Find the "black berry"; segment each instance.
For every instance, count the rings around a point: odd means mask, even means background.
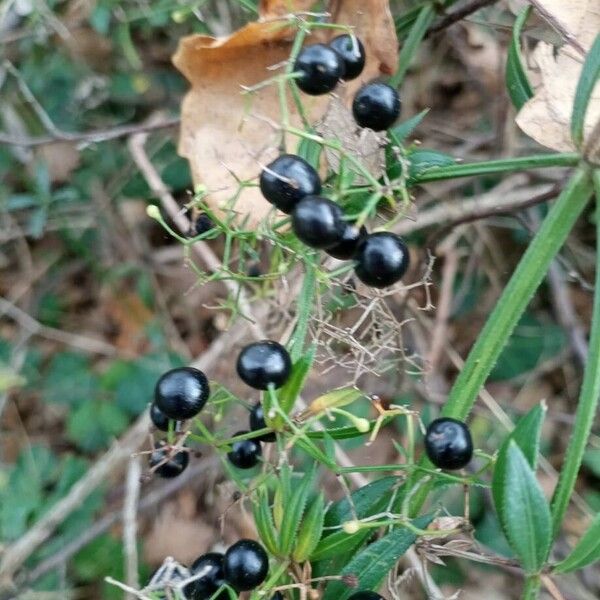
[[[344,58],[330,47],[323,44],[315,44],[304,47],[300,52],[294,65],[294,71],[302,74],[295,81],[300,89],[310,95],[321,95],[332,91],[336,86],[339,80],[344,77]]]
[[[350,223],[346,222],[341,241],[333,247],[327,248],[326,252],[333,257],[343,260],[351,259],[355,254],[359,241],[367,235],[367,229],[363,226],[359,228]]]
[[[342,57],[344,66],[344,74],[343,79],[347,81],[354,79],[360,75],[365,65],[366,56],[364,47],[360,40],[355,36],[347,34],[343,34],[333,38],[328,45],[332,48]]]
[[[473,450],[472,438],[469,430],[465,423],[451,418],[437,418],[427,428],[425,438],[425,449],[428,457],[435,466],[444,469],[452,470],[459,469],[467,465],[472,458]]]
[[[318,172],[306,161],[297,155],[283,154],[272,162],[262,171],[259,182],[261,191],[266,200],[283,212],[289,214],[300,200],[309,195],[318,195],[321,190],[321,183]]]
[[[252,468],[257,465],[262,454],[260,443],[256,438],[246,440],[236,441],[232,443],[232,449],[227,455],[230,462],[235,466],[241,469],[247,469]],[[235,433],[233,437],[249,433],[248,431],[239,431]]]
[[[172,455],[168,448],[164,446],[157,446],[150,456],[149,463],[151,469],[162,478],[173,478],[178,476],[187,468],[189,461],[189,453],[186,451],[180,451]]]
[[[158,430],[166,432],[169,431],[169,425],[172,421],[172,430],[175,431],[176,427],[176,422],[168,418],[165,413],[161,411],[155,403],[152,403],[149,410],[150,414],[150,418],[153,424]]]
[[[185,587],[184,591],[188,600],[207,600],[225,583],[223,566],[224,556],[222,553],[211,552],[200,556],[195,560],[190,569],[192,574],[199,577]],[[227,590],[223,589],[221,593],[217,596],[215,600],[226,600],[229,596]]]
[[[375,592],[371,591],[359,591],[349,596],[348,600],[384,600],[382,596]]]
[[[203,372],[191,367],[183,367],[170,370],[161,376],[155,387],[155,404],[167,417],[176,420],[185,420],[194,416],[204,407],[210,392],[208,380]]]
[[[334,201],[318,196],[308,196],[298,203],[292,214],[292,227],[294,232],[301,241],[311,247],[324,249],[339,244],[342,240],[346,224],[343,218],[343,211]]]
[[[400,113],[401,104],[398,93],[393,87],[381,82],[373,82],[362,87],[357,93],[354,99],[352,107],[354,117],[358,125],[362,127],[369,128],[375,131],[380,131],[388,129],[396,120]]]
[[[281,591],[277,591],[272,595],[270,600],[284,600],[284,596]]]
[[[267,575],[269,566],[267,553],[260,544],[252,540],[245,539],[239,541],[231,546],[224,555],[224,572],[226,581],[238,591],[248,591],[254,589],[264,581]]]
[[[289,377],[292,366],[290,357],[286,349],[279,343],[267,340],[250,344],[243,348],[238,357],[236,366],[238,375],[248,385],[256,389],[267,390],[270,383],[276,388],[281,387]]]
[[[401,238],[394,233],[386,232],[378,232],[367,235],[359,241],[354,258],[356,260],[355,273],[362,282],[372,287],[383,288],[391,285],[400,280],[405,273],[409,265],[409,254],[407,246]]]
[[[249,421],[250,430],[255,431],[263,429],[267,427],[264,417],[264,413],[262,404],[258,403],[250,410]],[[267,433],[255,439],[262,442],[272,442],[276,441],[276,436],[274,432]]]
[[[191,224],[190,229],[189,236],[194,237],[203,234],[209,231],[215,227],[214,223],[205,213],[200,213]]]

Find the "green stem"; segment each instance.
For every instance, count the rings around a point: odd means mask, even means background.
[[[396,71],[388,83],[393,87],[398,88],[401,84],[409,66],[427,31],[435,18],[435,12],[432,1],[421,8],[416,19],[412,25],[409,33],[402,46],[398,61],[398,66]]]
[[[530,575],[526,577],[524,589],[523,588],[522,600],[537,600],[539,593],[541,585],[541,580],[539,575]]]
[[[580,156],[576,153],[556,153],[552,154],[535,155],[523,157],[452,165],[441,167],[432,167],[416,175],[412,182],[412,185],[454,178],[502,173],[515,171],[559,166],[568,167],[576,166],[580,161]]]
[[[594,293],[593,313],[589,346],[589,354],[584,371],[583,381],[575,418],[575,422],[557,485],[552,499],[551,506],[554,537],[558,533],[573,491],[582,459],[598,406],[600,395],[600,220],[597,219],[595,294]],[[597,206],[600,211],[600,171],[596,170],[593,175]]]
[[[442,412],[444,416],[465,420],[471,410],[480,391],[523,313],[546,274],[552,260],[561,248],[586,205],[592,192],[592,182],[589,169],[583,165],[574,172],[565,188],[546,216],[539,230],[528,247],[469,354],[463,368],[457,377]],[[426,498],[431,486],[427,484],[415,494],[412,504],[412,510],[419,510]],[[429,461],[423,460],[423,466],[430,466]],[[417,475],[413,478],[413,483],[422,476]]]

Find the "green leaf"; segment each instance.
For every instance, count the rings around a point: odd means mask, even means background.
[[[310,505],[300,527],[292,556],[296,562],[303,562],[309,558],[320,540],[323,531],[324,517],[324,496],[321,491]]]
[[[303,475],[302,480],[297,484],[292,482],[289,494],[284,494],[284,497],[288,495],[289,500],[284,502],[282,507],[283,511],[278,545],[281,555],[285,556],[289,556],[292,550],[297,531],[303,516],[309,494],[312,489],[316,472],[316,463],[313,463],[309,471]]]
[[[393,127],[388,132],[390,138],[395,145],[401,145],[404,141],[422,121],[428,113],[430,109],[425,109],[416,115]]]
[[[258,488],[257,493],[257,499],[253,504],[253,514],[258,533],[263,543],[269,552],[274,555],[278,555],[277,538],[277,533],[274,524],[271,509],[269,504],[268,493],[264,488]]]
[[[456,162],[454,158],[447,154],[433,150],[424,148],[410,151],[407,155],[409,163],[409,183],[421,181],[425,173],[427,173],[431,170],[439,170],[445,167],[454,166]]]
[[[583,456],[582,463],[595,477],[600,479],[600,448],[591,448],[586,450]]]
[[[348,534],[341,529],[321,539],[311,555],[311,561],[317,561],[326,560],[349,553],[353,553],[358,547],[372,535],[372,530],[366,529],[362,529],[353,534]]]
[[[96,377],[92,372],[89,360],[84,355],[68,352],[64,352],[54,355],[43,382],[43,396],[46,402],[78,406],[96,396],[98,388],[98,382]]]
[[[410,547],[416,540],[415,533],[407,529],[400,527],[393,530],[382,538],[367,547],[358,554],[343,568],[340,575],[347,575],[352,574],[358,578],[360,590],[377,590],[385,577],[398,560]],[[331,582],[327,587],[321,600],[345,600],[355,592],[342,582],[337,580]],[[417,518],[413,523],[417,527],[423,529],[431,522],[432,516]]]
[[[401,477],[389,476],[374,481],[362,487],[351,494],[352,501],[358,518],[364,518],[381,511],[388,501],[392,488],[400,482],[403,478]],[[330,506],[325,515],[325,527],[331,527],[340,525],[354,517],[348,498],[344,497]]]
[[[590,526],[579,542],[570,554],[553,568],[555,573],[565,573],[580,569],[599,560],[600,560],[600,512],[595,517]]]
[[[578,148],[583,142],[584,122],[592,94],[596,84],[600,78],[600,34],[598,34],[591,48],[586,57],[578,83],[575,95],[571,120],[571,134],[573,141]]]
[[[396,71],[390,80],[389,84],[396,88],[400,86],[412,60],[418,49],[427,31],[435,18],[436,14],[433,3],[428,3],[421,8],[416,19],[412,25],[408,34],[402,46],[398,59],[398,65]]]
[[[305,272],[302,285],[299,296],[297,299],[297,322],[289,343],[291,360],[295,362],[301,357],[304,350],[308,329],[308,325],[313,316],[312,311],[317,285],[317,276],[315,267],[307,260],[305,263]],[[315,252],[309,252],[310,256]]]
[[[520,448],[528,462],[532,470],[535,471],[537,467],[541,430],[547,409],[546,404],[542,402],[530,410],[528,414],[521,418],[510,436],[517,444]]]
[[[354,427],[350,427],[328,428],[327,430],[319,431],[311,431],[306,434],[310,439],[323,439],[327,436],[332,439],[350,439],[361,436],[368,435],[374,426],[374,421],[370,423],[370,429],[365,432],[360,431]]]
[[[277,392],[278,401],[283,411],[287,414],[291,411],[296,400],[301,392],[314,360],[315,354],[315,346],[311,346],[306,353],[302,356],[294,363],[291,374],[286,382]],[[265,409],[265,416],[268,412],[269,408],[268,403]],[[263,402],[268,400],[268,394],[266,394]]]
[[[298,144],[296,154],[305,160],[314,168],[318,170],[319,166],[322,149],[322,145],[314,140],[303,137]],[[312,130],[307,133],[315,134],[316,133]]]
[[[505,75],[507,90],[514,106],[519,110],[529,99],[533,97],[533,90],[529,82],[523,62],[520,45],[520,38],[522,30],[531,12],[531,6],[527,6],[518,15],[513,28],[512,36],[508,51]]]
[[[128,423],[128,419],[121,409],[115,405],[102,401],[87,401],[70,414],[67,424],[68,437],[82,449],[89,452],[97,451],[107,446],[110,441],[124,431]]]
[[[522,565],[527,573],[537,573],[545,563],[549,552],[551,540],[551,520],[549,507],[537,480],[525,456],[516,442],[511,438],[508,444],[498,456],[493,478],[493,489],[496,508],[506,536],[512,549],[519,558]]]
[[[600,220],[596,219],[596,262],[595,289],[589,347],[589,355],[584,370],[583,380],[575,417],[575,421],[571,434],[559,478],[551,503],[554,536],[558,532],[572,494],[594,420],[597,412],[600,395],[600,246]],[[600,171],[596,170],[593,175],[597,206],[600,206]]]

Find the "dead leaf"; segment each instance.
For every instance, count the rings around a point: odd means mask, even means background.
[[[540,42],[533,53],[533,59],[539,70],[541,82],[535,91],[534,97],[527,102],[518,113],[516,121],[519,127],[528,135],[542,145],[558,151],[572,151],[576,149],[570,137],[570,122],[575,92],[583,64],[583,58],[569,45],[563,45],[555,55],[555,47],[545,42]],[[596,0],[579,0],[566,3],[561,0],[544,0],[540,2],[548,13],[588,51],[596,34],[600,29],[600,11]],[[589,104],[584,127],[584,139],[588,136],[596,123],[600,118],[600,82],[596,85]]]
[[[284,16],[293,13],[308,11],[315,4],[314,0],[260,0],[259,7],[259,14],[262,19],[275,18]]]
[[[189,160],[194,183],[204,185],[208,191],[208,201],[214,210],[223,210],[239,189],[239,181],[255,180],[264,165],[278,155],[281,136],[277,128],[281,119],[277,87],[269,84],[250,95],[244,95],[241,86],[252,87],[280,72],[271,68],[277,65],[281,69],[289,56],[295,30],[273,19],[273,15],[289,13],[290,2],[263,1],[261,5],[261,21],[250,23],[226,38],[196,35],[183,38],[173,59],[175,65],[191,83],[192,89],[183,99],[179,153]],[[336,92],[345,104],[349,104],[356,89],[364,82],[380,75],[393,72],[397,59],[397,39],[387,0],[341,0],[332,4],[332,21],[352,26],[356,34],[363,42],[367,55],[366,67],[361,77],[347,84],[338,86]],[[244,187],[233,207],[240,215],[247,216],[249,225],[257,225],[273,207],[265,201],[257,187]],[[325,115],[330,96],[310,97],[302,96],[308,120],[313,124]],[[301,122],[292,102],[289,98],[290,124],[300,128]],[[297,139],[288,139],[287,151],[295,152]],[[295,7],[306,8],[306,2],[296,2]],[[321,38],[325,33],[321,30],[311,41]],[[334,35],[329,29],[326,35]]]
[[[44,145],[36,149],[36,155],[42,159],[47,166],[50,179],[54,183],[63,183],[69,180],[71,173],[79,166],[80,160],[80,154],[73,143],[69,142],[57,142],[51,145]]]

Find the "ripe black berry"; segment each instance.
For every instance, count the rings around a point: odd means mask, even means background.
[[[473,446],[470,431],[465,423],[451,418],[437,418],[427,428],[425,438],[425,448],[427,455],[433,464],[439,468],[452,470],[461,468],[467,465],[472,458]]]
[[[346,224],[343,218],[343,211],[334,201],[318,196],[308,196],[298,203],[292,214],[292,228],[297,237],[306,244],[314,248],[327,248],[339,244],[342,240]]]
[[[150,418],[153,424],[158,430],[166,432],[169,431],[169,423],[173,421],[172,429],[175,430],[176,426],[176,422],[168,418],[165,413],[161,411],[155,403],[152,403],[150,407]]]
[[[366,56],[364,47],[360,40],[355,36],[347,34],[343,34],[333,38],[328,45],[335,50],[343,59],[345,73],[343,79],[347,81],[354,79],[360,75],[365,65]]]
[[[232,449],[227,455],[230,462],[235,466],[241,469],[248,469],[257,465],[262,454],[261,446],[258,440],[255,438],[246,440],[236,441],[232,443]],[[237,431],[233,437],[249,433],[248,431]]]
[[[194,237],[203,234],[211,230],[215,226],[213,222],[205,213],[200,213],[190,225],[190,229],[189,236]]]
[[[184,591],[188,600],[207,600],[225,583],[223,566],[224,554],[213,552],[209,552],[197,558],[190,568],[192,575],[199,577],[185,587]],[[224,589],[214,600],[226,600],[229,596],[227,590]]]
[[[362,87],[357,93],[354,99],[352,108],[354,117],[358,125],[376,131],[386,130],[395,122],[399,115],[401,106],[399,96],[397,92],[393,87],[381,82],[373,82]]]
[[[321,182],[317,171],[306,161],[298,156],[284,153],[272,162],[262,171],[259,182],[261,191],[266,200],[283,212],[289,214],[300,200],[309,195],[318,195],[321,190]]]
[[[360,229],[351,223],[346,223],[340,242],[334,246],[327,249],[326,252],[333,257],[343,260],[351,259],[354,255],[357,247],[360,240],[367,235],[367,230],[363,225]]]
[[[250,430],[253,431],[263,429],[268,426],[265,421],[263,408],[261,404],[257,403],[251,410],[249,416],[249,420]],[[267,433],[255,439],[262,442],[272,442],[276,441],[276,436],[274,432]]]
[[[224,555],[224,572],[226,581],[238,591],[248,591],[254,589],[264,581],[267,575],[269,566],[267,554],[261,545],[255,541],[247,539],[239,541],[231,546]]]
[[[208,380],[203,372],[191,367],[184,367],[171,370],[161,376],[155,387],[155,404],[167,417],[176,420],[183,420],[191,418],[201,410],[207,401],[210,392]]]
[[[386,232],[378,232],[367,235],[359,241],[354,258],[356,260],[355,273],[362,282],[372,287],[383,288],[391,285],[400,280],[409,266],[409,254],[407,246],[401,238],[394,233]]]
[[[310,95],[320,95],[325,94],[333,90],[340,79],[344,77],[344,58],[330,47],[323,44],[315,44],[304,47],[300,52],[294,65],[294,71],[302,74],[295,81],[300,89]]]
[[[371,591],[358,591],[350,596],[347,600],[384,600],[382,596],[375,592]]]
[[[155,468],[154,472],[164,478],[173,478],[178,476],[187,468],[189,461],[189,453],[186,451],[179,451],[172,456],[167,447],[157,445],[150,456],[149,463],[151,469]]]
[[[238,357],[236,367],[238,375],[248,386],[265,391],[271,383],[276,388],[281,387],[289,377],[292,365],[290,357],[286,349],[279,343],[267,340],[250,344],[243,348]]]

